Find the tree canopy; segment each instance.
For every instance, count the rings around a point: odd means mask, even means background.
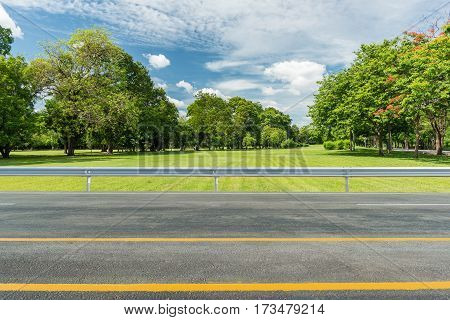
[[[450,48],[448,24],[438,33],[434,29],[426,33],[407,33],[403,37],[372,44],[363,45],[356,53],[356,58],[349,67],[337,73],[328,75],[321,81],[319,90],[309,111],[313,124],[319,131],[324,140],[350,139],[351,150],[357,140],[366,144],[377,144],[381,156],[385,145],[388,152],[392,151],[394,142],[401,142],[408,147],[413,132],[417,157],[420,144],[425,142],[425,137],[421,131],[429,125],[434,133],[433,144],[438,155],[442,154],[445,134],[448,126],[450,81],[449,82],[450,64],[449,54]]]

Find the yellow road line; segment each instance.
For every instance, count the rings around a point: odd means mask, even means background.
[[[227,291],[242,292],[253,291],[251,292],[266,291],[357,291],[359,290],[366,291],[387,290],[385,291],[414,290],[450,290],[450,281],[438,281],[436,282],[396,282],[358,283],[218,283],[196,284],[187,283],[171,284],[159,284],[155,283],[151,284],[40,284],[8,283],[0,284],[0,291],[53,292],[223,292]]]
[[[107,238],[39,238],[34,237],[30,238],[0,238],[0,242],[175,242],[184,243],[207,242],[446,242],[450,241],[450,237],[378,237],[380,238],[372,237],[331,237],[299,238],[247,238],[168,238]]]

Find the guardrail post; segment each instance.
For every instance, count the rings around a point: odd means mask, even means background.
[[[218,182],[219,184],[218,179],[219,177],[217,176],[215,171],[213,171],[214,179],[214,192],[218,192]]]
[[[348,193],[349,191],[349,177],[347,174],[345,177],[345,192]]]
[[[90,192],[91,188],[91,178],[92,178],[91,176],[87,176],[86,192]]]

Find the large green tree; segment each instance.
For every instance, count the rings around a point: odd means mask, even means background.
[[[0,152],[3,158],[9,158],[12,149],[29,141],[32,133],[33,123],[33,89],[27,74],[27,64],[22,57],[0,56]]]
[[[408,33],[405,40],[404,45],[406,49],[402,55],[401,62],[403,74],[402,80],[404,89],[401,102],[406,114],[410,115],[414,122],[416,137],[416,156],[418,156],[418,142],[420,131],[422,117],[427,117],[435,135],[435,147],[437,155],[442,155],[445,135],[448,125],[448,115],[450,112],[450,81],[449,77],[450,73],[450,60],[449,56],[450,48],[450,25],[445,25],[442,33],[438,33],[431,31],[427,33]]]
[[[124,59],[124,52],[111,40],[106,32],[100,29],[77,30],[67,41],[60,41],[44,44],[45,57],[34,60],[31,65],[35,85],[45,95],[50,97],[55,101],[48,105],[48,110],[53,126],[64,138],[67,151],[67,155],[74,155],[76,145],[84,133],[90,128],[95,131],[101,117],[108,111],[115,112],[117,108],[103,107],[99,105],[114,93],[123,82],[124,73],[120,66],[120,61]],[[112,101],[124,106],[117,97]]]

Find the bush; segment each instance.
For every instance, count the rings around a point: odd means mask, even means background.
[[[349,150],[350,148],[350,141],[348,140],[339,140],[335,141],[325,141],[323,145],[326,150]]]
[[[337,149],[336,143],[333,141],[325,141],[323,144],[324,148],[327,150],[333,150]]]
[[[284,140],[281,144],[281,148],[286,149],[291,148],[295,148],[299,145],[296,142],[291,139],[288,139]]]
[[[350,141],[348,140],[338,140],[337,142],[336,140],[336,145],[338,150],[349,150],[350,148]]]

